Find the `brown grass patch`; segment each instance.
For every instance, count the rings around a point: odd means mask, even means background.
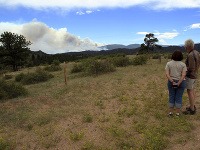
[[[182,116],[179,118],[167,118],[168,102],[168,93],[166,84],[167,80],[164,74],[164,68],[167,61],[158,64],[157,60],[151,60],[148,64],[141,66],[131,66],[120,68],[115,72],[94,77],[87,77],[71,74],[69,73],[73,63],[67,63],[67,86],[64,82],[64,75],[63,71],[53,72],[54,78],[47,82],[26,86],[30,93],[29,97],[9,100],[0,104],[0,126],[1,124],[0,136],[6,144],[12,149],[67,149],[71,150],[76,149],[131,149],[175,149],[181,146],[188,148],[188,145],[193,145],[198,143],[198,134],[194,134],[195,137],[185,141],[187,137],[194,133],[199,133],[198,129],[193,127],[200,125],[199,121],[200,117],[198,113],[194,116]],[[184,97],[184,107],[187,103],[187,96],[185,92]],[[199,97],[198,93],[197,108],[200,108]],[[199,90],[199,82],[196,89]],[[30,73],[33,70],[29,69]]]

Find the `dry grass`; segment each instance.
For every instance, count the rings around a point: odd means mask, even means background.
[[[139,66],[130,66],[122,68],[117,68],[116,72],[111,73],[94,77],[86,77],[76,74],[69,74],[72,65],[70,62],[67,67],[68,77],[68,82],[66,86],[64,83],[64,76],[63,71],[54,72],[54,78],[47,82],[38,84],[25,86],[29,91],[30,95],[24,98],[13,99],[0,104],[0,149],[14,149],[18,150],[25,149],[31,150],[36,149],[62,149],[70,150],[91,149],[100,150],[157,149],[173,149],[174,145],[185,144],[186,140],[188,141],[188,136],[190,136],[189,140],[193,140],[191,134],[199,122],[194,121],[200,119],[200,115],[190,116],[182,116],[179,118],[167,118],[168,102],[168,93],[166,85],[166,78],[164,74],[164,68],[167,61],[165,60],[160,64],[155,60],[150,60],[147,65]],[[185,107],[187,97],[185,92],[184,97],[184,105]]]

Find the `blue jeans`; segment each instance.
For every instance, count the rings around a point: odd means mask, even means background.
[[[186,86],[186,82],[184,79],[181,84],[180,84],[178,88],[174,88],[173,89],[172,84],[169,80],[168,82],[169,98],[169,107],[171,108],[175,107],[177,108],[181,108],[182,104],[182,97]],[[178,82],[178,80],[173,80],[176,82]]]

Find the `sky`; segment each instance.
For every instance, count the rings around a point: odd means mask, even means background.
[[[134,44],[143,44],[146,33],[154,33],[155,37],[159,40],[158,44],[165,45],[180,45],[184,44],[184,41],[190,38],[196,43],[200,43],[200,0],[54,0],[0,0],[0,34],[6,31],[25,36],[26,39],[32,42],[29,48],[33,51],[41,50],[46,53],[53,54],[57,53],[74,52],[89,50],[101,50],[100,46],[111,44],[121,44],[125,45]]]

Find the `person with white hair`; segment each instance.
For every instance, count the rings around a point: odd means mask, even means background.
[[[193,40],[189,39],[185,41],[185,45],[184,46],[186,50],[187,54],[188,53],[185,63],[187,67],[186,80],[186,87],[189,100],[189,105],[183,113],[187,115],[187,114],[192,115],[194,115],[196,113],[195,98],[195,94],[194,87],[195,89],[195,84],[197,77],[200,61],[200,56],[198,51],[196,50],[194,50],[194,44]]]

